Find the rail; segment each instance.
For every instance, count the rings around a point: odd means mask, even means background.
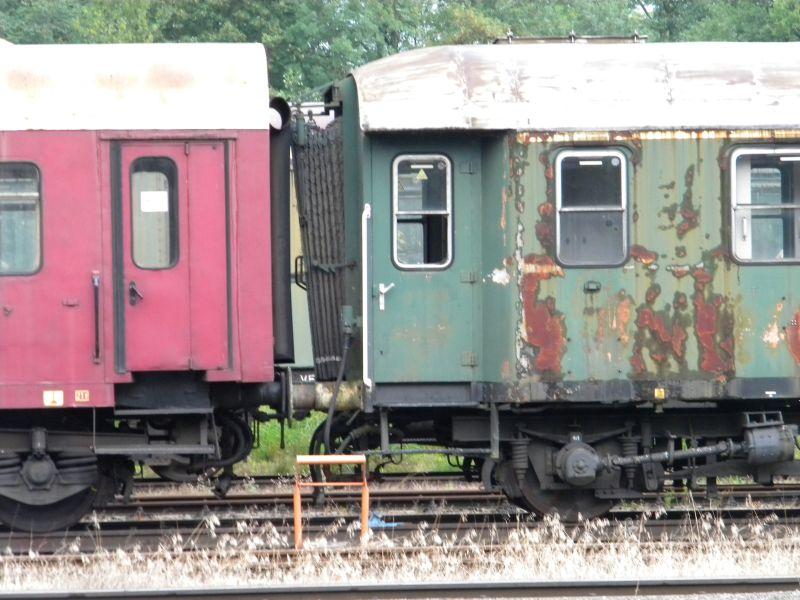
[[[728,593],[796,592],[800,587],[797,577],[735,578],[628,580],[543,581],[482,581],[317,585],[244,586],[233,588],[211,588],[120,590],[84,590],[69,592],[26,592],[21,596],[28,600],[65,600],[97,598],[107,598],[117,600],[150,600],[158,598],[180,598],[186,600],[205,600],[265,598],[272,599],[345,598],[358,600],[364,598],[390,599],[413,598],[538,598],[584,597],[596,595],[634,597],[650,595],[691,596]],[[20,592],[1,592],[0,600],[21,598]]]

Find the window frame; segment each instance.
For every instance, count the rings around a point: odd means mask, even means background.
[[[166,156],[141,156],[136,158],[130,163],[129,172],[130,220],[130,260],[135,268],[147,271],[163,271],[173,269],[180,261],[180,242],[179,195],[179,172],[177,163],[171,158]],[[142,266],[136,261],[135,247],[135,222],[134,218],[135,206],[133,178],[135,173],[145,171],[152,171],[156,169],[136,169],[137,165],[143,162],[154,162],[167,161],[171,166],[174,177],[170,177],[166,172],[159,171],[167,176],[169,187],[168,191],[170,240],[169,240],[171,260],[169,265],[161,267],[150,267]]]
[[[453,199],[453,163],[449,156],[443,153],[407,153],[398,155],[393,159],[391,170],[392,204],[391,218],[392,222],[392,234],[391,238],[392,252],[392,262],[397,269],[411,271],[442,271],[448,269],[454,262],[454,244],[453,240],[454,228]],[[439,210],[399,211],[398,167],[401,161],[431,161],[433,160],[443,160],[446,165],[446,207],[445,211]],[[447,220],[447,261],[441,264],[435,263],[409,264],[401,262],[398,256],[398,216],[415,216],[435,215],[445,216]]]
[[[629,205],[628,156],[620,148],[600,148],[596,149],[582,148],[565,148],[558,151],[554,164],[555,172],[554,180],[556,209],[555,216],[555,235],[556,239],[555,254],[556,261],[562,266],[572,268],[606,268],[619,267],[627,262],[630,254],[629,225]],[[561,256],[561,214],[567,213],[611,212],[622,212],[622,256],[620,261],[612,263],[604,262],[588,262],[574,263],[565,261]],[[561,165],[566,158],[604,158],[609,156],[618,158],[620,162],[621,197],[618,205],[604,205],[600,207],[562,207],[562,180]]]
[[[43,181],[41,169],[36,163],[29,161],[0,161],[0,166],[22,166],[24,165],[32,167],[36,171],[37,177],[38,207],[39,211],[38,226],[38,251],[39,249],[37,268],[31,271],[0,272],[0,277],[27,277],[34,276],[42,271],[44,264],[44,210],[43,187]]]
[[[730,222],[730,249],[733,260],[741,265],[765,265],[769,266],[793,264],[800,264],[800,251],[795,250],[798,256],[788,259],[757,259],[740,257],[737,253],[737,243],[740,233],[736,216],[737,210],[743,208],[752,211],[767,210],[780,211],[788,209],[794,211],[800,218],[800,202],[770,205],[762,204],[738,204],[737,187],[737,160],[743,156],[770,156],[793,155],[797,156],[800,163],[800,146],[786,146],[748,146],[736,148],[730,155],[729,169],[730,173],[730,210],[729,214]],[[800,247],[800,239],[794,231],[796,248]],[[796,181],[794,185],[800,185],[800,181]]]

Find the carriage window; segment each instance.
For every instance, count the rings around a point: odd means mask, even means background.
[[[131,175],[132,223],[132,252],[134,264],[143,269],[163,269],[173,267],[177,262],[178,254],[177,183],[177,169],[173,161],[167,158],[140,158],[134,162]]]
[[[627,252],[627,183],[625,154],[616,150],[568,150],[559,154],[556,161],[556,185],[558,258],[564,265],[587,266],[611,266],[621,264],[625,259]]]
[[[450,264],[452,256],[452,177],[450,160],[442,155],[404,155],[395,159],[393,165],[393,256],[395,264],[401,268],[424,269],[443,269]]]
[[[19,275],[32,274],[39,270],[41,262],[41,209],[40,176],[37,166],[25,163],[2,163],[0,167],[0,275]]]
[[[737,259],[744,261],[777,263],[800,260],[800,148],[755,148],[737,150],[732,157],[732,168],[733,251]]]

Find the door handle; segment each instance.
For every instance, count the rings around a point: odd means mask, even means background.
[[[91,278],[93,291],[94,325],[94,340],[93,363],[100,363],[100,272],[94,271]]]
[[[138,302],[144,299],[144,297],[138,289],[136,285],[135,281],[131,281],[128,288],[129,294],[129,302],[131,306],[135,306]]]
[[[396,285],[393,282],[388,284],[378,283],[379,305],[379,310],[384,312],[385,308],[385,297],[388,292]]]

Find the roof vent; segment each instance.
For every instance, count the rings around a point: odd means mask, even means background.
[[[493,41],[494,44],[533,43],[590,43],[594,44],[599,43],[603,44],[612,43],[645,43],[647,40],[647,35],[642,35],[635,31],[631,36],[581,36],[572,31],[566,36],[561,37],[533,36],[527,36],[517,37],[510,30],[504,38],[498,38]]]

